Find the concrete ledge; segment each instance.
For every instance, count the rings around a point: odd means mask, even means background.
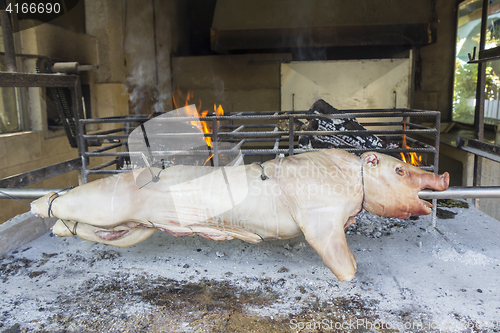
[[[46,233],[50,229],[57,219],[55,218],[43,218],[34,216],[32,213],[28,212],[23,214],[18,215],[11,219],[0,225],[0,256],[2,256],[17,248],[22,246],[36,239]]]

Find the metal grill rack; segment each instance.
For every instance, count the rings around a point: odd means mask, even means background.
[[[427,170],[437,172],[438,168],[440,121],[440,113],[436,111],[425,111],[406,109],[364,109],[362,110],[343,110],[338,114],[309,114],[305,111],[240,112],[222,116],[164,118],[159,121],[187,122],[199,120],[211,123],[212,133],[163,133],[155,134],[155,138],[161,138],[167,140],[173,136],[200,137],[212,136],[213,146],[210,151],[213,156],[211,164],[218,167],[220,155],[230,153],[235,151],[220,148],[222,142],[232,142],[244,157],[257,156],[264,160],[310,151],[319,150],[298,148],[297,139],[299,135],[329,135],[340,134],[355,135],[359,133],[376,135],[382,139],[387,139],[400,143],[405,135],[407,144],[412,148],[376,149],[383,153],[402,153],[432,154],[431,164],[420,168]],[[112,174],[127,171],[124,162],[135,152],[128,152],[126,139],[134,128],[149,120],[146,115],[136,115],[104,118],[80,119],[78,123],[80,136],[79,148],[82,161],[82,182],[87,183],[89,175]],[[369,129],[365,131],[295,131],[293,125],[295,119],[311,119],[314,118],[355,118],[364,126]],[[87,127],[91,124],[115,124],[116,129],[87,133]],[[207,154],[207,150],[171,151],[169,153],[194,155],[199,154]],[[278,130],[277,122],[284,120],[289,122],[288,131]],[[433,139],[434,147],[419,140],[420,135]],[[365,122],[363,118],[379,118],[381,117],[390,121],[378,122]],[[350,153],[361,153],[372,149],[347,148]],[[430,127],[419,124],[419,119],[434,124]],[[109,159],[101,164],[93,161],[100,157]],[[152,151],[152,155],[162,155],[165,151]],[[88,149],[94,146],[100,147],[93,150]],[[115,165],[115,169],[108,168]],[[392,129],[386,129],[389,125]]]

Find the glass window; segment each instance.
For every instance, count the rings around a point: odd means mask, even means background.
[[[476,50],[475,56],[477,60],[479,46],[482,9],[482,0],[469,0],[459,3],[458,16],[456,50],[454,92],[453,99],[453,121],[471,124],[474,122],[474,113],[476,102],[476,89],[478,69],[477,64],[468,64],[469,59],[467,54],[472,54],[475,46]],[[485,123],[495,123],[500,117],[499,88],[500,90],[500,67],[498,61],[486,62],[486,84],[485,107]],[[500,45],[500,0],[494,0],[490,2],[487,28],[485,49],[496,47]]]
[[[0,88],[0,134],[18,131],[20,130],[20,124],[18,114],[18,108],[16,100],[16,88],[9,88]],[[4,55],[0,55],[0,71],[5,71],[5,59]],[[0,52],[4,52],[2,32],[0,28]]]

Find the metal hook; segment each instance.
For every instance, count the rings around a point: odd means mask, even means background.
[[[266,175],[265,174],[263,164],[260,162],[255,162],[252,164],[256,164],[260,166],[261,170],[261,177],[260,177],[262,181],[264,181],[270,178]]]
[[[141,155],[141,156],[143,160],[146,165],[152,176],[152,181],[155,182],[159,181],[159,176],[154,173],[151,166],[149,162],[143,152]]]

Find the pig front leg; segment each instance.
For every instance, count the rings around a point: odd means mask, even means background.
[[[152,227],[145,227],[139,223],[131,222],[121,224],[113,228],[106,229],[96,227],[85,223],[58,219],[52,228],[52,232],[57,236],[62,237],[67,237],[75,235],[82,239],[89,241],[96,242],[119,247],[126,247],[134,245],[143,241],[149,237],[159,229]]]
[[[306,240],[320,256],[325,264],[340,281],[351,281],[354,277],[357,266],[355,258],[347,244],[344,231],[344,226],[353,221],[353,217],[336,216],[329,213],[322,213],[316,214],[312,213],[305,217],[301,222],[301,228],[305,236]]]

